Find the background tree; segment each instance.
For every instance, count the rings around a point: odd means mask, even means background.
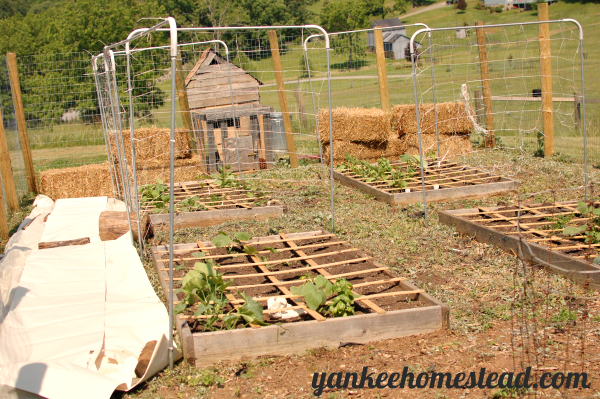
[[[457,6],[456,6],[459,10],[464,11],[467,9],[467,4],[466,0],[458,0]]]
[[[408,0],[395,0],[392,5],[386,5],[386,0],[363,0],[365,6],[365,10],[369,15],[374,16],[379,16],[384,20],[388,14],[392,14],[394,13],[401,14],[405,13],[408,5]]]

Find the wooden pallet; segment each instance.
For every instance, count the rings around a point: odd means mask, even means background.
[[[264,220],[278,217],[287,211],[287,207],[278,201],[263,197],[259,198],[247,196],[253,191],[241,188],[221,188],[210,181],[202,182],[188,182],[176,183],[174,188],[175,204],[194,196],[198,197],[206,209],[192,212],[179,212],[174,215],[174,228],[199,227],[209,226],[235,220],[246,220],[251,219]],[[151,203],[141,207],[142,213],[149,215],[150,222],[155,231],[165,230],[169,228],[169,216],[168,209],[163,213],[154,213],[155,208]],[[220,200],[211,199],[211,195],[219,195]],[[257,205],[257,201],[266,202],[265,204]]]
[[[569,216],[574,218],[567,225],[575,225],[587,222],[588,218],[576,216],[577,201],[567,201],[550,204],[529,204],[522,207],[520,217],[518,213],[518,207],[481,207],[455,210],[439,211],[439,221],[455,228],[460,232],[475,237],[478,241],[494,245],[504,250],[518,255],[528,261],[536,262],[545,266],[551,271],[562,275],[580,284],[588,283],[591,288],[600,289],[600,268],[591,261],[600,255],[600,244],[585,244],[585,236],[566,237],[561,234],[564,228],[556,228],[557,218]]]
[[[449,324],[449,307],[402,278],[395,275],[387,268],[335,236],[325,231],[313,232],[282,234],[254,238],[248,242],[260,251],[257,255],[236,254],[212,255],[216,249],[210,241],[174,245],[174,263],[180,265],[185,262],[192,264],[198,259],[185,254],[200,250],[204,251],[220,265],[217,271],[226,273],[225,279],[231,278],[234,282],[228,295],[229,302],[235,305],[243,303],[237,291],[242,289],[262,304],[265,309],[264,314],[274,313],[267,309],[266,302],[270,296],[285,296],[292,309],[302,309],[308,313],[304,320],[274,324],[259,328],[246,328],[215,332],[192,333],[190,326],[194,321],[193,313],[173,316],[181,339],[185,359],[202,367],[221,361],[234,361],[266,355],[282,355],[300,353],[307,349],[328,346],[337,346],[342,342],[362,343],[430,332],[447,328]],[[314,276],[321,274],[331,281],[343,276],[354,285],[354,291],[364,295],[357,300],[357,306],[363,314],[340,318],[325,318],[319,313],[308,309],[302,298],[291,294],[290,287],[303,285],[304,281],[299,278],[309,272]],[[163,288],[168,293],[168,246],[152,247],[153,261]],[[256,296],[248,289],[271,290],[274,294]],[[271,260],[273,256],[269,250],[261,250],[265,245],[278,248],[278,258]],[[247,269],[247,274],[234,273],[227,275],[228,270],[242,268]],[[399,310],[384,309],[401,302],[407,307]],[[233,266],[219,262],[231,261],[232,256],[239,258]],[[175,290],[180,284],[181,277],[175,277],[174,282]],[[345,258],[340,261],[332,261],[333,256]],[[288,265],[276,270],[284,262]],[[340,274],[343,267],[347,270]]]
[[[425,188],[427,201],[447,201],[468,198],[479,198],[502,194],[517,190],[517,185],[515,181],[502,176],[495,176],[485,171],[466,165],[448,161],[431,162],[425,173]],[[392,205],[406,205],[423,202],[422,181],[419,170],[411,177],[406,180],[408,184],[405,188],[390,187],[387,181],[381,181],[367,182],[365,178],[357,175],[350,171],[344,171],[334,170],[334,178],[343,184],[358,189]],[[401,161],[390,162],[392,166],[406,170],[408,165]]]

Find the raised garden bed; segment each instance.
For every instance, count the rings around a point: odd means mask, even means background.
[[[236,329],[207,332],[204,324],[199,322],[200,316],[194,316],[195,305],[174,317],[181,340],[185,358],[199,366],[205,366],[221,361],[233,361],[267,355],[280,355],[300,353],[307,349],[326,346],[335,347],[345,342],[362,343],[430,332],[448,328],[449,311],[447,306],[392,272],[344,241],[325,231],[282,234],[254,238],[243,244],[259,250],[257,254],[230,253],[224,248],[217,248],[211,241],[174,245],[174,283],[176,289],[181,286],[181,280],[197,261],[198,250],[205,252],[203,259],[215,259],[217,272],[224,273],[224,280],[233,279],[227,297],[232,307],[243,302],[240,292],[252,297],[263,306],[263,319],[267,326],[252,328],[238,325]],[[314,277],[323,276],[332,283],[343,277],[353,285],[352,293],[361,295],[354,304],[355,315],[344,317],[324,317],[323,312],[309,309],[304,297],[292,294],[293,287],[300,287],[306,282],[300,278],[308,274]],[[274,310],[267,309],[267,299],[275,296],[284,296],[292,309],[301,309],[305,314],[289,319],[274,318]],[[152,247],[153,259],[163,289],[168,293],[168,246]],[[183,300],[182,292],[173,297],[177,303]]]
[[[447,201],[468,198],[479,198],[508,193],[517,189],[517,183],[505,177],[493,175],[490,173],[471,166],[449,161],[436,161],[427,159],[428,166],[425,172],[425,188],[427,201]],[[349,168],[337,167],[334,171],[334,178],[344,185],[356,188],[392,205],[406,205],[414,203],[423,202],[422,183],[418,162],[406,162],[398,160],[389,162],[394,170],[402,173],[404,183],[400,187],[392,185],[393,181],[379,178],[373,181],[355,173]],[[391,173],[386,171],[385,176],[391,177]]]
[[[512,252],[526,260],[535,262],[580,284],[587,284],[596,290],[600,289],[600,267],[593,263],[594,259],[600,255],[600,243],[586,242],[587,235],[583,234],[568,235],[564,230],[567,226],[583,226],[591,219],[577,210],[578,205],[577,201],[551,203],[522,205],[520,218],[517,206],[495,207],[481,207],[466,209],[439,211],[440,222],[456,228],[459,232],[473,236],[480,242],[492,244],[508,252]]]
[[[239,186],[222,188],[212,180],[201,182],[189,182],[175,183],[174,188],[175,204],[177,208],[174,218],[174,228],[200,227],[218,224],[233,220],[244,220],[251,219],[264,220],[281,216],[287,209],[285,205],[258,192]],[[152,201],[141,204],[141,211],[149,216],[151,224],[155,231],[168,229],[169,225],[168,205],[163,208],[157,208],[157,201]],[[193,204],[188,202],[192,198],[194,199]]]

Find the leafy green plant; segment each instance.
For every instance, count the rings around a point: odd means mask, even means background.
[[[360,160],[347,154],[345,155],[346,161],[336,168],[341,171],[348,170],[365,179],[367,183],[384,181],[390,186],[399,188],[403,188],[408,185],[406,180],[414,176],[415,170],[410,163],[406,169],[396,167],[391,165],[389,161],[384,158],[380,158],[376,164],[372,165],[365,161]],[[408,155],[406,159],[413,160],[412,156]]]
[[[308,307],[312,310],[316,310],[334,317],[342,317],[355,314],[354,306],[353,306],[355,299],[361,296],[355,296],[352,292],[352,285],[344,278],[337,279],[333,284],[323,276],[319,275],[315,278],[307,274],[301,278],[307,280],[301,287],[290,287],[291,294],[303,296]],[[335,293],[336,294],[328,304],[327,298]]]
[[[222,188],[233,188],[238,187],[247,190],[248,188],[245,182],[238,179],[236,175],[231,171],[231,165],[226,165],[221,169],[220,173],[214,173],[209,176],[214,179],[215,179],[214,183]]]
[[[140,202],[141,206],[147,205],[151,205],[155,207],[153,213],[159,213],[168,206],[169,202],[168,185],[167,187],[159,177],[155,184],[149,184],[143,185],[139,187],[139,194],[141,195]]]
[[[544,136],[542,132],[538,131],[537,134],[537,148],[534,152],[534,157],[539,157],[543,158],[545,156],[544,147]]]
[[[235,232],[232,239],[224,232],[220,231],[216,237],[212,241],[214,245],[218,248],[226,248],[228,253],[236,253],[240,252],[239,247],[243,247],[242,251],[250,255],[258,254],[258,250],[254,247],[247,245],[245,245],[241,242],[245,241],[249,241],[252,237],[251,235],[245,232]]]
[[[568,226],[564,228],[563,235],[568,236],[573,236],[582,235],[586,236],[585,242],[589,244],[595,244],[600,242],[600,209],[579,200],[576,210],[583,216],[589,216],[589,222],[579,226]]]
[[[190,212],[202,210],[206,210],[206,207],[202,204],[200,199],[196,196],[192,196],[194,197],[189,197],[182,201],[177,204],[177,209],[183,212]]]

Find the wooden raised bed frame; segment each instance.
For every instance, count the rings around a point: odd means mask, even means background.
[[[427,201],[446,201],[469,198],[481,198],[506,193],[517,190],[517,185],[515,181],[502,176],[495,176],[485,171],[470,166],[448,161],[439,161],[439,167],[434,166],[438,163],[427,160],[431,164],[425,172],[425,187]],[[356,188],[392,205],[406,205],[423,202],[422,185],[420,170],[417,170],[414,176],[406,180],[409,185],[405,188],[389,187],[385,181],[371,182],[367,183],[365,178],[358,176],[351,172],[342,172],[334,169],[334,178],[344,185]],[[391,165],[406,169],[407,163],[400,161],[390,161]],[[434,185],[439,185],[439,189],[434,189]],[[410,189],[410,192],[405,192],[406,188]]]
[[[246,220],[250,219],[263,220],[270,218],[277,218],[287,211],[287,207],[278,201],[267,199],[266,205],[260,206],[253,205],[258,199],[263,200],[266,198],[250,198],[246,195],[253,191],[240,188],[221,188],[206,180],[202,188],[200,182],[189,182],[175,183],[174,192],[176,204],[188,198],[196,196],[201,199],[207,209],[191,212],[182,212],[174,214],[174,228],[199,227],[209,226],[235,220]],[[153,214],[154,206],[141,206],[141,211],[148,214],[154,231],[166,230],[169,226],[169,216],[168,209],[165,213]],[[218,204],[210,200],[210,194],[218,194],[224,199]]]
[[[301,308],[308,312],[305,318],[313,319],[276,324],[259,328],[245,328],[212,332],[191,333],[190,324],[195,317],[187,315],[174,315],[174,321],[181,340],[184,356],[188,362],[204,367],[222,361],[235,361],[267,355],[282,355],[300,353],[307,349],[325,346],[336,347],[342,342],[365,343],[373,341],[426,333],[448,328],[449,322],[449,307],[417,287],[392,273],[388,269],[326,231],[304,232],[253,238],[248,244],[254,245],[267,244],[285,246],[279,251],[289,262],[289,270],[271,272],[264,264],[274,265],[280,261],[263,262],[256,256],[236,255],[248,260],[247,266],[266,282],[254,285],[237,285],[241,289],[271,286],[281,293],[276,295],[290,295],[289,287],[301,285],[304,281],[294,277],[285,281],[285,276],[305,274],[307,270],[326,276],[330,280],[344,276],[351,282],[355,278],[365,281],[361,284],[353,283],[355,291],[364,287],[368,290],[388,291],[365,295],[356,302],[369,313],[339,318],[326,318],[306,307],[301,296],[288,299],[295,308]],[[163,246],[152,247],[152,258],[164,291],[168,294],[168,260],[164,261],[169,247]],[[201,249],[206,252],[215,248],[211,241],[174,245],[174,261],[189,260],[176,257],[178,253],[186,253]],[[382,299],[388,307],[401,302],[412,308],[386,311],[375,303]],[[336,262],[327,262],[325,253],[333,255],[342,253],[347,260]],[[265,314],[270,313],[265,302],[268,296],[257,298],[265,309]],[[297,263],[302,270],[290,273],[292,263]],[[239,298],[237,292],[232,290],[228,296],[231,300]],[[316,246],[325,252],[313,252],[308,256],[304,251],[313,250]],[[340,274],[339,267],[350,267],[352,271]],[[311,240],[317,244],[303,245],[302,240]],[[331,247],[340,247],[341,251],[330,251]],[[299,257],[298,261],[291,261],[291,257]],[[178,281],[174,281],[176,289]]]
[[[582,238],[560,236],[561,229],[548,229],[544,228],[557,222],[546,218],[561,215],[576,214],[577,201],[566,201],[553,204],[528,204],[523,206],[520,219],[518,215],[518,207],[484,207],[439,211],[439,218],[440,222],[453,227],[461,233],[470,235],[481,242],[494,245],[506,251],[511,252],[526,260],[540,264],[555,273],[560,274],[580,284],[588,283],[590,288],[600,291],[600,267],[590,262],[599,255],[600,244],[589,245],[584,243]],[[522,244],[517,227],[517,220],[520,228],[522,238],[527,243]]]

